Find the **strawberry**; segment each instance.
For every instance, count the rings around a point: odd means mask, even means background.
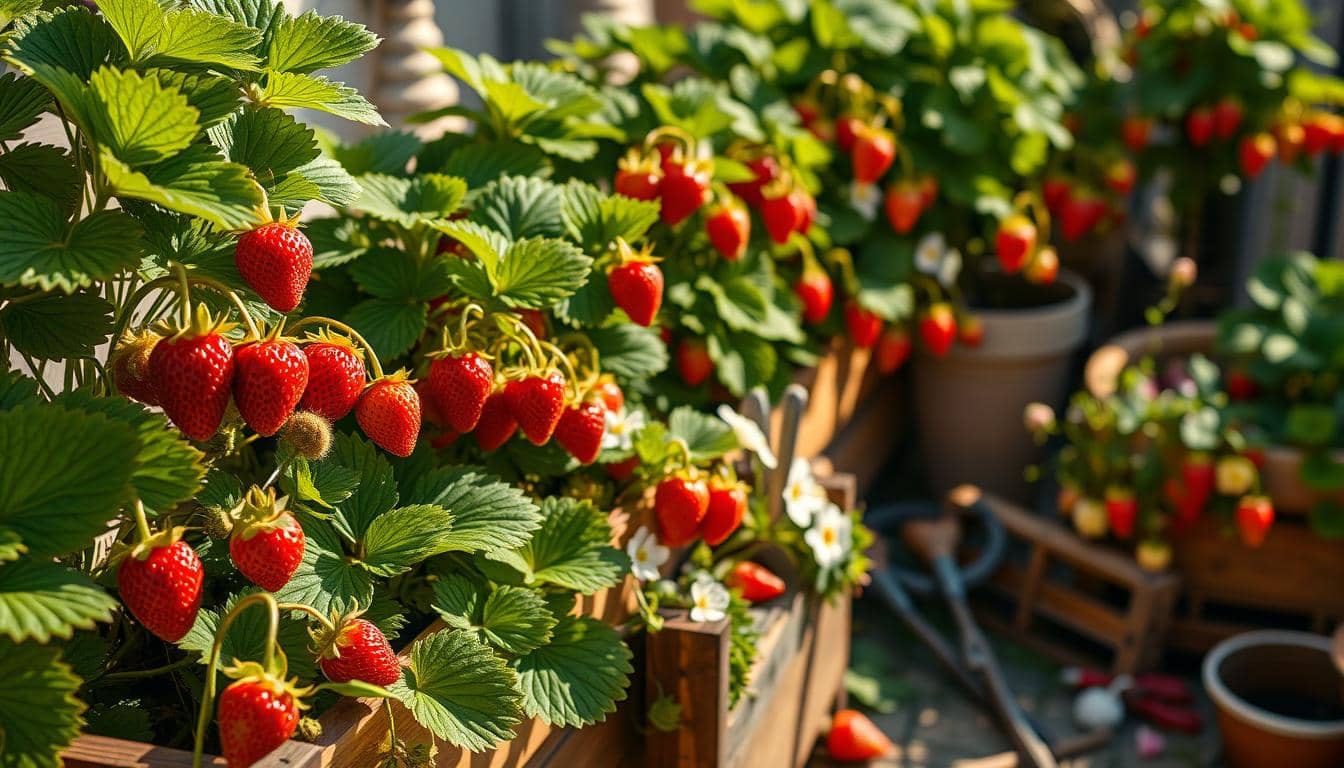
[[[956,323],[954,314],[950,304],[940,302],[931,305],[919,322],[918,328],[920,336],[927,349],[936,357],[942,357],[948,353],[956,336]]]
[[[415,381],[413,386],[420,400],[422,411],[422,422],[429,425],[437,430],[451,429],[446,420],[437,400],[431,397],[426,378]]]
[[[813,325],[823,322],[829,314],[834,298],[833,284],[828,273],[823,269],[813,266],[805,269],[793,289],[803,305],[803,319]]]
[[[705,481],[679,475],[666,478],[656,486],[654,503],[660,541],[667,546],[680,547],[690,543],[696,535],[701,522],[707,513],[709,501],[709,491]]]
[[[590,464],[596,459],[601,450],[602,439],[604,434],[607,408],[600,399],[587,401],[564,411],[555,429],[554,438],[568,453],[583,464]]]
[[[1224,140],[1231,138],[1237,131],[1241,125],[1245,109],[1240,101],[1232,96],[1219,101],[1214,105],[1212,114],[1213,120],[1213,135],[1219,139]]]
[[[700,535],[709,546],[717,546],[727,539],[740,525],[747,509],[748,497],[746,487],[741,483],[731,483],[715,478],[709,482],[708,506],[699,530]]]
[[[797,187],[789,194],[794,201],[794,207],[798,211],[795,231],[805,235],[810,229],[816,218],[818,210],[816,199],[812,194],[802,187]]]
[[[691,337],[683,340],[677,346],[675,360],[678,373],[685,384],[690,387],[697,387],[710,378],[714,371],[715,367],[703,341]]]
[[[870,720],[860,712],[850,709],[844,709],[835,713],[830,730],[827,736],[827,749],[832,759],[842,762],[864,762],[894,753],[895,746],[887,736]]]
[[[240,677],[223,690],[218,702],[219,743],[229,768],[247,768],[260,761],[295,735],[299,723],[301,707],[298,696],[304,693],[283,682],[282,677],[265,672],[258,663],[250,662],[225,671],[228,675]]]
[[[1053,247],[1047,246],[1038,250],[1036,256],[1028,265],[1024,273],[1027,280],[1031,283],[1045,285],[1053,283],[1057,277],[1059,269],[1059,261],[1057,253]]]
[[[631,149],[618,163],[618,168],[613,185],[615,193],[638,200],[648,201],[657,200],[663,173],[659,162],[655,157],[641,152],[637,149]]]
[[[268,591],[277,592],[287,584],[301,564],[305,548],[305,534],[295,517],[284,509],[284,500],[277,501],[274,488],[264,492],[254,485],[235,512],[236,522],[229,543],[230,555],[239,572],[250,581]]]
[[[1306,140],[1304,127],[1299,123],[1293,122],[1279,124],[1275,129],[1275,137],[1278,143],[1279,157],[1283,164],[1290,165],[1294,163],[1302,150]]]
[[[263,339],[239,345],[234,351],[233,397],[238,410],[248,427],[263,437],[274,435],[282,427],[302,398],[308,381],[309,371],[308,359],[297,345],[279,337],[279,326],[275,332]]]
[[[1246,546],[1254,548],[1262,545],[1274,520],[1274,508],[1271,500],[1264,496],[1246,496],[1241,499],[1236,510],[1236,523],[1241,540]]]
[[[750,181],[732,183],[728,184],[729,189],[749,205],[755,207],[761,206],[763,199],[762,189],[775,179],[779,177],[781,169],[779,163],[773,156],[763,155],[747,162],[747,166],[751,169],[754,175],[754,179]]]
[[[754,604],[772,600],[784,594],[787,590],[786,582],[772,571],[757,563],[750,561],[742,561],[736,564],[725,579],[725,585],[738,589],[744,599]]]
[[[221,320],[214,320],[204,305],[199,305],[189,326],[163,338],[154,346],[149,358],[149,374],[155,398],[173,424],[189,438],[200,441],[209,439],[218,430],[229,402],[234,369],[233,347],[223,335],[230,326]]]
[[[299,404],[299,409],[316,413],[333,422],[345,417],[354,406],[363,390],[365,382],[365,370],[362,355],[347,338],[322,332],[302,348],[308,363],[308,382]]]
[[[661,305],[665,280],[661,271],[648,255],[643,253],[635,254],[626,249],[622,262],[608,273],[609,290],[614,301],[630,318],[632,322],[645,327],[650,326]]]
[[[133,547],[122,562],[117,573],[118,589],[122,600],[135,618],[150,632],[164,641],[175,643],[182,639],[194,624],[201,603],[204,572],[201,560],[191,546],[181,539],[184,528],[175,528],[150,537]]]
[[[1182,483],[1188,498],[1193,506],[1202,509],[1211,497],[1215,486],[1216,478],[1216,471],[1214,463],[1209,455],[1201,452],[1195,452],[1187,455],[1180,468]]]
[[[505,384],[503,393],[510,412],[526,438],[535,445],[543,445],[550,440],[562,416],[564,405],[566,383],[564,378],[558,371],[551,371],[543,376],[534,375],[523,379],[509,381]]]
[[[907,331],[901,326],[894,325],[886,327],[878,341],[874,354],[878,371],[883,374],[891,374],[900,368],[909,357],[912,347],[911,340]]]
[[[1314,113],[1305,120],[1302,125],[1304,132],[1302,146],[1308,157],[1315,157],[1329,147],[1333,139],[1334,129],[1328,113]]]
[[[512,415],[511,410],[502,391],[495,391],[487,397],[473,433],[480,448],[488,452],[496,450],[507,442],[518,429],[518,424]]]
[[[1137,172],[1133,163],[1126,159],[1120,158],[1112,162],[1106,169],[1105,184],[1120,197],[1127,197],[1134,188],[1137,176]]]
[[[546,318],[543,312],[537,309],[524,308],[515,310],[525,326],[539,339],[545,339],[548,335],[548,327]]]
[[[1057,213],[1071,194],[1072,184],[1068,177],[1058,176],[1051,176],[1044,180],[1042,188],[1042,197],[1048,210],[1053,213]]]
[[[312,632],[313,647],[316,651],[320,667],[330,681],[342,683],[356,680],[380,686],[389,686],[401,679],[402,672],[400,663],[384,633],[373,623],[361,617],[358,611],[342,616],[335,617],[330,628],[325,627]]]
[[[746,209],[739,204],[731,202],[725,202],[712,207],[707,215],[705,222],[707,234],[711,243],[724,259],[731,261],[738,261],[745,251],[750,235],[751,219]]]
[[[640,465],[640,459],[638,455],[634,455],[629,458],[618,462],[604,464],[603,467],[609,477],[618,482],[623,482],[629,479]]]
[[[1237,369],[1229,369],[1225,376],[1225,388],[1229,398],[1236,402],[1244,402],[1252,399],[1259,393],[1259,388],[1254,379],[1243,370]]]
[[[896,154],[896,143],[894,134],[884,129],[866,125],[860,127],[855,135],[853,144],[849,152],[855,180],[862,184],[874,183],[884,175],[894,162]]]
[[[121,340],[108,362],[108,371],[117,391],[129,398],[149,406],[158,405],[150,377],[149,360],[153,349],[162,337],[149,331],[139,331],[132,333],[127,333]]]
[[[1062,204],[1059,211],[1060,231],[1065,240],[1071,242],[1078,239],[1092,230],[1106,213],[1106,204],[1087,189],[1076,189]]]
[[[775,244],[784,244],[788,241],[792,233],[798,230],[804,213],[799,205],[800,201],[791,191],[784,191],[774,195],[766,193],[761,206],[761,214],[769,237]]]
[[[984,325],[979,316],[969,314],[958,323],[958,341],[967,347],[976,348],[983,344],[985,330]]]
[[[466,351],[459,355],[449,354],[434,359],[431,363],[425,380],[423,393],[426,407],[432,405],[446,424],[459,433],[466,433],[473,430],[480,418],[485,402],[493,387],[493,369],[489,361],[476,352]]]
[[[1174,513],[1172,524],[1173,530],[1177,533],[1183,533],[1189,531],[1199,519],[1203,510],[1203,503],[1188,492],[1186,488],[1178,478],[1170,477],[1164,481],[1162,489],[1163,498]]]
[[[300,303],[312,272],[313,256],[312,244],[293,221],[283,219],[279,221],[266,223],[240,235],[235,250],[236,264],[241,277],[269,306],[280,312],[291,312]]]
[[[622,388],[612,379],[604,376],[594,387],[593,392],[602,402],[610,412],[621,412],[626,404]]]
[[[846,305],[844,309],[844,315],[851,342],[858,348],[865,349],[872,347],[878,340],[883,328],[883,321],[878,315],[860,305],[857,301],[851,300]]]
[[[939,192],[939,184],[936,178],[930,174],[926,174],[919,179],[919,185],[921,193],[921,210],[928,210],[936,200]]]
[[[1132,491],[1122,488],[1111,488],[1106,491],[1105,508],[1109,527],[1119,538],[1129,539],[1133,534],[1138,511],[1138,503]]]
[[[862,118],[852,115],[843,115],[835,121],[835,138],[837,147],[843,152],[851,152],[859,134],[867,128],[867,124]]]
[[[1136,115],[1130,115],[1125,117],[1122,123],[1122,138],[1127,147],[1133,152],[1137,154],[1147,147],[1150,137],[1154,122],[1152,118]]]
[[[394,455],[404,457],[409,456],[414,450],[421,424],[421,403],[405,370],[380,378],[371,383],[359,399],[355,411],[357,423],[369,438],[382,449]]]
[[[661,216],[663,223],[670,227],[674,227],[688,218],[702,207],[708,199],[712,170],[708,162],[700,160],[691,160],[679,163],[676,159],[664,164],[664,176],[659,187],[659,195],[661,202]]]
[[[1008,274],[1013,274],[1021,270],[1031,256],[1036,247],[1037,235],[1036,226],[1028,219],[1018,213],[1007,217],[1000,222],[995,239],[996,254],[1003,271]]]
[[[1200,106],[1190,110],[1185,119],[1185,131],[1190,144],[1196,148],[1202,148],[1208,143],[1212,136],[1214,129],[1214,119],[1212,111],[1207,107]]]
[[[884,200],[884,209],[888,220],[893,230],[899,234],[907,234],[915,227],[923,211],[924,206],[923,202],[924,196],[918,184],[909,180],[902,180],[888,187]]]
[[[1278,146],[1276,139],[1270,133],[1263,132],[1244,137],[1239,144],[1238,157],[1243,175],[1250,179],[1257,177],[1267,165],[1277,152]]]

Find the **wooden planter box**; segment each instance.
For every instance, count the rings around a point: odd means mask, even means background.
[[[801,420],[795,451],[796,456],[810,459],[822,454],[879,387],[883,379],[871,363],[871,350],[857,349],[847,341],[836,339],[814,367],[797,371],[793,380],[809,392],[808,403]],[[778,446],[782,414],[777,410],[771,418],[771,443]]]

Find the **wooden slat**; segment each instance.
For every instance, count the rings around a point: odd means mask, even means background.
[[[62,764],[67,768],[190,768],[192,764],[191,752],[101,736],[83,735],[62,756]],[[289,742],[257,764],[255,768],[317,768],[321,763],[321,748],[297,742]],[[202,764],[216,768],[226,768],[223,758],[208,756]]]
[[[646,637],[646,684],[645,711],[662,695],[672,696],[680,704],[682,722],[689,724],[671,732],[649,729],[645,735],[646,763],[649,768],[716,768],[724,764],[727,751],[725,714],[728,708],[729,623],[726,619],[705,623],[691,621],[685,612],[679,612],[666,618],[663,629]]]

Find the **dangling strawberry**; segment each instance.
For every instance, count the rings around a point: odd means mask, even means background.
[[[742,257],[750,237],[751,219],[746,209],[736,202],[724,202],[711,208],[706,217],[706,231],[711,243],[723,258],[730,261],[737,261]]]
[[[846,305],[844,311],[845,320],[851,342],[858,348],[865,349],[872,347],[877,341],[883,328],[883,321],[878,315],[860,305],[857,301],[851,300]]]
[[[1128,159],[1121,158],[1115,160],[1107,167],[1105,179],[1107,186],[1122,198],[1130,194],[1136,184],[1137,172],[1133,164]]]
[[[218,705],[219,738],[224,758],[230,768],[248,768],[261,760],[292,738],[297,730],[303,705],[300,700],[312,689],[300,689],[283,680],[283,672],[276,674],[265,670],[257,662],[245,662],[225,670],[225,674],[234,679],[220,695]]]
[[[599,398],[609,411],[618,413],[624,409],[625,403],[624,393],[619,385],[608,376],[604,375],[594,387],[593,394]]]
[[[1236,523],[1241,540],[1248,547],[1258,547],[1262,545],[1273,522],[1275,514],[1272,501],[1266,496],[1246,496],[1241,499],[1236,510]]]
[[[1037,237],[1036,226],[1028,219],[1018,213],[1007,217],[1000,223],[995,240],[997,258],[1004,272],[1008,274],[1013,274],[1021,270],[1035,250]]]
[[[1026,279],[1033,284],[1044,285],[1052,284],[1056,280],[1059,269],[1059,259],[1056,251],[1053,247],[1045,246],[1038,250],[1035,257],[1031,261],[1024,272]]]
[[[1107,490],[1105,498],[1105,506],[1109,528],[1118,538],[1127,539],[1132,537],[1138,512],[1138,503],[1132,491],[1124,488],[1113,487]]]
[[[279,431],[303,397],[309,376],[309,362],[302,350],[295,344],[279,336],[280,325],[266,338],[242,344],[235,349],[233,388],[234,401],[247,426],[261,436],[270,436]]]
[[[365,384],[365,369],[361,352],[345,337],[322,332],[312,337],[313,341],[304,345],[303,352],[308,361],[308,383],[297,408],[321,415],[329,421],[334,422],[346,416],[357,402]]]
[[[432,361],[424,382],[424,393],[428,402],[432,402],[443,420],[458,433],[467,433],[473,430],[480,418],[485,402],[493,387],[493,369],[489,361],[476,352],[467,351],[460,354],[447,354]]]
[[[332,616],[332,626],[310,631],[319,665],[327,679],[339,683],[360,681],[380,686],[389,686],[400,680],[402,675],[401,665],[386,636],[375,624],[361,617],[363,611],[357,610],[341,615]]]
[[[1050,176],[1044,180],[1042,188],[1042,197],[1049,212],[1057,214],[1064,202],[1069,198],[1072,188],[1072,183],[1066,176]]]
[[[914,228],[922,213],[924,196],[918,184],[910,180],[900,180],[888,188],[884,200],[884,209],[891,227],[899,234],[907,234]]]
[[[927,349],[936,357],[942,357],[948,353],[956,337],[956,325],[955,316],[951,307],[946,303],[939,302],[930,306],[919,322],[919,334]]]
[[[558,371],[551,371],[544,376],[534,375],[523,379],[509,381],[505,384],[503,392],[511,414],[526,438],[535,445],[543,445],[549,441],[559,422],[564,408],[565,379]]]
[[[264,492],[254,485],[234,512],[235,523],[229,544],[230,555],[239,572],[250,581],[270,592],[277,592],[288,583],[301,563],[305,548],[305,535],[301,526],[292,514],[285,510],[285,499],[277,500],[274,488]]]
[[[966,315],[958,324],[958,341],[967,347],[976,348],[983,344],[985,330],[982,320],[977,315]]]
[[[727,539],[740,525],[747,509],[748,501],[748,494],[745,486],[739,482],[729,482],[716,476],[710,480],[707,510],[699,529],[700,536],[709,546],[717,546]]]
[[[1105,214],[1107,205],[1087,189],[1076,189],[1062,205],[1059,212],[1061,234],[1066,241],[1074,241],[1091,231]]]
[[[1129,115],[1124,118],[1122,125],[1122,133],[1123,141],[1130,150],[1136,154],[1140,153],[1147,147],[1153,126],[1153,118],[1134,115]]]
[[[1304,139],[1301,145],[1308,157],[1315,157],[1329,147],[1333,140],[1334,132],[1332,117],[1329,113],[1318,112],[1310,115],[1303,123]]]
[[[681,547],[693,541],[708,509],[709,491],[705,481],[678,474],[663,480],[656,487],[654,504],[660,542],[671,547]]]
[[[741,561],[734,566],[725,579],[725,585],[738,589],[744,599],[754,604],[771,601],[787,592],[787,583],[776,574],[760,564],[750,561]]]
[[[153,349],[161,337],[157,334],[144,330],[126,334],[117,346],[108,363],[108,371],[116,390],[125,396],[146,405],[154,406],[158,404],[150,376],[149,361]]]
[[[795,231],[806,235],[815,221],[818,209],[815,197],[803,187],[798,186],[789,194],[793,199],[795,208],[798,212]]]
[[[729,189],[749,205],[755,207],[760,206],[763,200],[762,189],[779,177],[781,170],[779,163],[773,156],[763,155],[747,162],[748,167],[753,171],[754,179],[750,181],[733,183],[728,184]]]
[[[637,149],[631,149],[618,163],[618,169],[613,186],[617,194],[643,201],[651,201],[658,198],[663,174],[659,161],[656,156],[646,154]]]
[[[703,341],[692,338],[682,339],[677,347],[675,357],[676,368],[681,379],[688,387],[697,387],[711,377],[715,368],[714,364]]]
[[[937,198],[939,191],[939,184],[936,178],[930,174],[925,174],[920,178],[918,182],[921,193],[921,211],[927,211],[933,205]]]
[[[798,230],[803,214],[799,206],[800,200],[794,196],[790,189],[766,190],[761,207],[761,213],[767,233],[772,241],[777,244],[787,243],[792,233]]]
[[[894,162],[896,155],[896,143],[894,134],[885,129],[864,125],[859,128],[855,135],[853,144],[850,150],[850,157],[855,180],[862,184],[874,183],[884,175]]]
[[[355,412],[357,423],[369,438],[382,449],[394,455],[404,457],[409,456],[414,450],[421,424],[421,404],[405,370],[375,380],[362,394],[356,406]]]
[[[1306,140],[1304,127],[1300,123],[1294,122],[1285,122],[1277,125],[1275,129],[1275,137],[1278,143],[1279,157],[1283,165],[1292,165],[1297,159],[1302,150]]]
[[[502,390],[498,390],[488,395],[473,433],[479,447],[486,452],[492,452],[506,443],[518,429],[518,425],[512,414]]]
[[[1250,179],[1257,177],[1267,165],[1277,152],[1277,142],[1272,134],[1262,132],[1244,137],[1239,144],[1238,156],[1240,165],[1243,175]]]
[[[567,452],[582,464],[590,464],[595,461],[601,450],[602,439],[605,431],[607,408],[601,399],[587,401],[564,410],[555,429],[554,438]]]
[[[618,483],[622,483],[629,479],[641,464],[639,456],[636,454],[627,459],[617,462],[603,464],[602,466],[610,478]]]
[[[1196,148],[1201,148],[1209,142],[1213,134],[1214,128],[1214,118],[1211,110],[1207,107],[1200,106],[1192,109],[1187,115],[1185,121],[1186,134],[1190,144]]]
[[[1214,136],[1222,140],[1230,139],[1240,127],[1243,118],[1244,110],[1242,103],[1234,97],[1228,97],[1217,102],[1212,111]]]
[[[675,159],[664,164],[664,176],[659,187],[659,194],[661,202],[661,216],[663,223],[670,227],[674,227],[688,218],[701,208],[709,199],[710,184],[712,169],[708,162],[703,160],[681,160]]]
[[[878,341],[874,355],[878,371],[883,374],[892,374],[901,367],[909,357],[912,347],[911,339],[907,331],[902,326],[894,325],[886,328]]]
[[[843,762],[865,762],[891,754],[895,749],[895,745],[875,724],[860,712],[851,709],[839,710],[834,716],[832,725],[827,737],[827,751],[832,759]]]
[[[528,308],[522,308],[515,310],[523,323],[538,339],[544,339],[548,337],[548,327],[547,320],[544,313],[538,309]]]
[[[1195,452],[1187,455],[1180,468],[1183,486],[1192,506],[1202,509],[1212,496],[1216,481],[1216,469],[1210,455],[1200,452]]]
[[[199,305],[189,327],[179,329],[157,342],[149,356],[149,372],[155,398],[173,424],[189,438],[200,441],[209,439],[219,428],[229,401],[234,370],[233,347],[223,335],[231,326],[222,319],[214,319],[204,305]]]
[[[153,535],[135,545],[119,566],[117,580],[120,597],[135,618],[150,632],[166,642],[175,643],[181,640],[193,626],[201,603],[204,571],[200,558],[190,545],[181,539],[184,529],[179,527]]]
[[[296,222],[282,217],[279,221],[269,222],[242,234],[238,240],[235,251],[236,263],[240,276],[271,307],[280,312],[291,312],[300,303],[312,271],[313,249],[310,240],[296,227]]]
[[[829,314],[834,298],[833,284],[829,275],[823,268],[809,265],[805,267],[803,273],[794,286],[794,291],[803,305],[803,317],[806,322],[813,325],[821,323]]]
[[[664,276],[647,249],[636,252],[622,241],[619,247],[620,261],[608,274],[609,290],[614,301],[636,324],[646,327],[651,325],[661,305],[664,286]]]
[[[867,127],[867,123],[860,117],[853,115],[843,115],[835,121],[835,137],[837,147],[843,152],[850,153],[859,133]]]

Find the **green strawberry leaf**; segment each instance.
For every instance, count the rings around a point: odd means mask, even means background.
[[[35,640],[40,643],[48,643],[54,638],[70,639],[75,629],[92,629],[96,622],[109,622],[118,603],[87,575],[55,563],[25,560],[0,566],[0,633],[16,642]]]
[[[485,555],[522,573],[528,585],[550,584],[586,594],[592,594],[619,582],[629,563],[625,554],[611,545],[612,533],[606,514],[588,502],[566,497],[547,497],[541,504],[542,526],[524,546],[512,551],[489,551]]]
[[[651,378],[666,369],[669,359],[666,346],[656,331],[629,323],[587,330],[589,339],[598,351],[601,369],[624,381],[639,381]]]
[[[392,467],[383,453],[370,442],[356,435],[338,432],[334,436],[332,450],[326,458],[314,464],[314,473],[320,472],[323,465],[331,464],[342,468],[358,479],[353,492],[334,504],[336,510],[331,521],[332,526],[350,542],[361,540],[374,519],[398,505],[398,494]]]
[[[351,174],[357,176],[368,174],[387,174],[398,176],[406,174],[408,165],[422,147],[422,142],[416,135],[403,131],[385,131],[374,134],[355,144],[333,146],[330,150],[334,158]]]
[[[567,727],[581,727],[605,720],[606,715],[615,711],[617,702],[625,699],[630,682],[632,653],[614,628],[590,617],[564,616],[555,627],[550,642],[511,662],[518,675],[525,713],[552,725]]]
[[[356,605],[369,606],[374,596],[373,574],[346,556],[338,534],[330,523],[302,513],[300,518],[306,539],[303,559],[294,576],[275,596],[281,602],[306,604],[325,614],[335,610],[348,611]]]
[[[77,292],[68,296],[53,293],[41,294],[30,300],[16,303],[10,302],[0,309],[0,336],[4,337],[20,352],[39,359],[63,360],[72,357],[92,356],[95,347],[106,341],[112,329],[112,304],[100,296],[86,292]]]
[[[592,185],[572,180],[563,189],[563,203],[562,214],[568,235],[578,242],[585,252],[594,254],[605,252],[618,237],[632,243],[642,238],[649,228],[658,221],[659,207],[658,202],[640,201],[618,195],[606,195]]]
[[[321,77],[291,72],[268,71],[260,87],[258,98],[259,103],[280,108],[301,108],[321,111],[349,120],[373,126],[383,126],[387,125],[374,106],[353,88]]]
[[[382,576],[390,576],[402,572],[432,556],[447,551],[451,543],[452,514],[442,507],[431,505],[412,505],[391,510],[373,520],[361,541],[364,554],[360,562],[369,572]]]
[[[737,440],[731,428],[718,417],[700,412],[689,406],[681,406],[673,411],[668,418],[669,433],[672,438],[681,440],[687,445],[693,461],[700,462],[712,461],[737,448]]]
[[[526,177],[544,177],[550,174],[551,170],[544,153],[535,147],[525,144],[509,142],[494,142],[487,144],[469,144],[452,152],[438,170],[443,173],[463,178],[468,185],[469,190],[480,190],[496,179],[515,176]]]
[[[303,202],[310,200],[319,200],[335,207],[342,207],[354,203],[360,196],[361,188],[356,180],[337,162],[327,157],[318,157],[293,170],[270,193],[271,203],[280,204],[279,199],[284,193],[283,187],[288,183],[303,183],[302,191],[296,190],[292,197]]]
[[[228,160],[251,168],[256,179],[265,185],[269,185],[289,172],[317,158],[320,153],[312,129],[297,122],[291,115],[274,108],[245,108],[207,131],[211,142],[220,149]]]
[[[369,244],[367,236],[359,222],[348,218],[322,218],[308,221],[304,229],[314,248],[314,270],[320,270],[341,265],[359,258],[368,250]],[[326,161],[326,157],[319,160]]]
[[[319,17],[315,11],[310,11],[296,18],[285,18],[276,25],[270,37],[267,52],[267,67],[282,72],[308,73],[321,69],[336,67],[354,60],[376,47],[379,39],[362,25],[353,23],[336,16]]]
[[[209,65],[238,70],[257,70],[260,62],[250,51],[261,42],[261,34],[257,30],[211,13],[191,8],[181,8],[169,12],[164,16],[162,28],[154,44],[154,51],[147,61],[155,64],[168,62]]]
[[[350,273],[363,291],[375,297],[403,301],[428,301],[449,292],[452,285],[446,272],[440,268],[441,260],[426,262],[399,248],[377,247],[369,251],[357,260],[350,269]]]
[[[466,185],[461,179],[440,174],[422,174],[410,179],[381,174],[365,174],[358,179],[363,190],[356,207],[374,217],[408,227],[423,223],[443,222],[458,208],[465,197]]]
[[[525,654],[549,641],[556,620],[542,596],[535,591],[511,585],[496,585],[483,597],[471,580],[457,574],[450,574],[434,583],[433,608],[450,627],[474,632],[483,641],[508,654]]]
[[[256,209],[263,204],[263,192],[246,167],[235,163],[223,162],[213,148],[195,143],[187,150],[163,162],[139,171],[133,170],[106,151],[100,153],[99,162],[114,194],[152,202],[171,210],[203,218],[219,227],[227,229],[243,229],[255,223]]]
[[[0,563],[11,562],[17,559],[28,550],[23,544],[17,532],[6,528],[0,528]]]
[[[289,17],[282,2],[278,0],[191,0],[190,5],[255,29],[262,33],[261,41],[251,52],[259,54],[264,52],[281,21]]]
[[[471,219],[498,231],[515,240],[536,236],[559,237],[564,234],[561,200],[561,187],[539,178],[510,176],[497,179],[491,182],[475,196]]]
[[[0,155],[0,178],[8,189],[46,196],[57,202],[62,211],[72,212],[76,207],[84,177],[75,166],[73,159],[65,150],[51,145],[26,143],[14,146]]]
[[[382,360],[394,358],[409,350],[425,329],[428,317],[428,308],[426,304],[418,302],[409,303],[404,300],[373,298],[361,302],[351,309],[344,320],[362,334]]]
[[[0,5],[0,28],[6,27],[15,20],[40,9],[43,4],[41,0],[4,0]]]
[[[483,643],[468,631],[443,630],[417,641],[411,648],[411,666],[404,671],[403,679],[390,688],[418,721],[438,738],[473,752],[482,752],[514,737],[513,727],[522,721],[521,703],[516,674]]]
[[[187,73],[159,68],[151,68],[145,72],[152,75],[166,88],[172,88],[183,94],[191,106],[198,110],[200,126],[207,128],[216,124],[234,112],[241,100],[239,91],[235,83],[228,78],[207,73]]]
[[[189,104],[184,94],[163,86],[154,76],[144,77],[133,71],[122,71],[105,67],[92,73],[85,106],[90,132],[102,147],[127,165],[138,166],[157,163],[185,149],[200,131],[198,111]]]
[[[0,764],[6,768],[58,768],[63,764],[58,754],[79,735],[85,705],[75,696],[82,682],[61,659],[59,647],[30,644],[17,644],[0,637],[0,669],[6,670],[5,684],[0,690]]]
[[[0,283],[36,286],[44,290],[58,289],[67,293],[113,276],[138,265],[142,230],[135,220],[121,211],[105,211],[94,213],[71,226],[67,224],[64,213],[54,200],[24,192],[0,192],[0,225],[7,234],[0,244]]]
[[[72,75],[77,83],[85,82],[95,70],[104,65],[118,65],[125,61],[125,49],[114,31],[100,15],[94,15],[86,7],[68,6],[50,12],[42,11],[17,22],[8,41],[6,58],[50,88],[54,87],[51,78],[60,72]]]
[[[39,117],[51,103],[51,95],[34,78],[20,77],[12,72],[0,76],[0,141],[11,141],[20,137],[24,130],[36,122]]]
[[[585,283],[593,260],[575,246],[565,241],[545,238],[529,238],[514,242],[504,251],[494,268],[486,267],[496,296],[510,307],[545,308],[574,294]]]
[[[515,549],[523,545],[541,525],[542,519],[537,505],[521,489],[492,477],[473,467],[458,466],[439,468],[417,477],[406,500],[411,503],[433,504],[448,510],[453,514],[453,527],[449,535],[448,550],[470,552]]]
[[[222,664],[229,664],[234,660],[259,662],[263,659],[269,621],[266,610],[260,605],[252,605],[236,616],[222,640],[220,658]],[[307,630],[308,620],[303,614],[282,612],[277,633],[277,640],[287,659],[289,674],[305,682],[317,677],[317,669],[309,647],[311,640]],[[222,617],[230,612],[241,598],[261,590],[250,588],[229,597],[222,608],[215,610],[205,608],[200,611],[193,626],[178,644],[182,650],[199,653],[198,663],[206,666]]]

